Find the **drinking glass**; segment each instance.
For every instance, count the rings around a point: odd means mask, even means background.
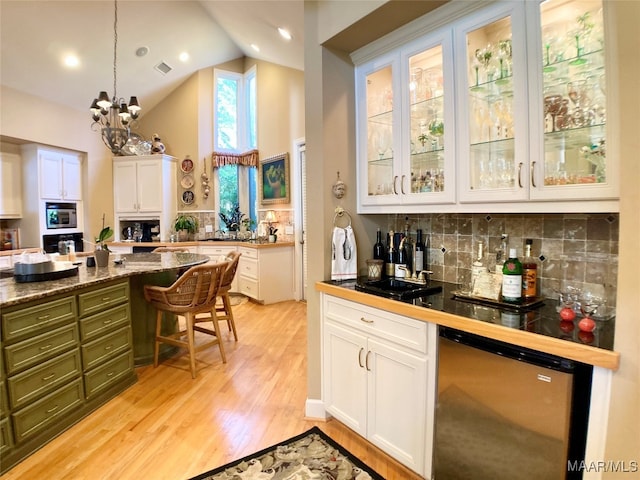
[[[588,291],[585,291],[580,294],[579,298],[580,310],[583,316],[578,325],[581,331],[591,332],[596,328],[596,324],[592,317],[596,313],[597,309],[605,303],[605,300],[601,297],[594,294]]]

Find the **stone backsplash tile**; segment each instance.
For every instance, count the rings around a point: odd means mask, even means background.
[[[539,260],[539,275],[540,295],[557,299],[557,291],[568,284],[580,288],[593,288],[594,283],[606,293],[608,305],[615,305],[618,252],[619,214],[420,214],[416,215],[387,215],[387,230],[404,231],[406,221],[415,239],[415,231],[420,228],[429,236],[428,262],[435,280],[467,284],[471,277],[471,265],[479,242],[482,242],[485,253],[484,262],[488,268],[495,260],[496,250],[501,246],[501,234],[508,234],[508,248],[516,248],[519,257],[524,256],[524,245],[527,238],[532,239],[532,252]]]

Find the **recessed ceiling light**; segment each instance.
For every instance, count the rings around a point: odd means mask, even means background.
[[[186,52],[181,52],[179,56],[179,60],[183,62],[187,62],[189,59],[189,54]]]
[[[255,44],[251,44],[251,47],[254,51],[259,52],[260,52],[260,50],[259,46]]]
[[[77,67],[80,63],[79,59],[76,55],[72,54],[69,54],[64,57],[64,65],[68,67],[73,68]]]
[[[282,27],[279,27],[278,30],[281,36],[287,40],[291,40],[292,37],[289,31],[286,29]]]
[[[145,46],[141,46],[143,47],[139,47],[136,51],[136,55],[139,57],[142,57],[148,54],[149,52],[149,48]]]

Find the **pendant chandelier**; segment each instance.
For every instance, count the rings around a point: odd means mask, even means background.
[[[128,104],[123,99],[117,96],[117,45],[118,37],[117,33],[118,11],[117,0],[114,0],[114,42],[113,65],[113,97],[110,99],[106,91],[100,91],[98,98],[94,99],[90,108],[93,120],[92,129],[101,132],[103,143],[116,155],[123,154],[122,150],[129,139],[131,122],[138,118],[141,109],[136,96],[132,96]]]

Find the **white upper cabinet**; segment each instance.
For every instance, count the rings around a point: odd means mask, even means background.
[[[615,83],[607,61],[613,53],[606,43],[606,4],[599,0],[536,0],[487,3],[452,2],[352,54],[356,67],[357,134],[359,211],[363,213],[448,212],[554,212],[558,210],[581,212],[614,212],[619,210],[618,164],[615,153],[619,139],[606,128],[606,110],[616,93],[606,86]]]
[[[393,52],[358,66],[356,72],[358,139],[359,199],[361,212],[397,211],[383,207],[398,205],[408,206],[429,203],[451,203],[455,201],[454,178],[454,148],[453,135],[445,132],[445,124],[453,125],[452,51],[450,34],[445,32],[421,37]]]
[[[139,159],[134,157],[116,157],[113,164],[114,172],[114,200],[116,213],[157,213],[163,211],[164,195],[175,196],[175,189],[165,188],[170,185],[166,169],[164,157],[159,155]]]
[[[71,200],[78,201],[82,200],[82,160],[80,155],[52,150],[38,149],[39,175],[40,183],[39,181],[40,196],[43,199],[56,200]]]

